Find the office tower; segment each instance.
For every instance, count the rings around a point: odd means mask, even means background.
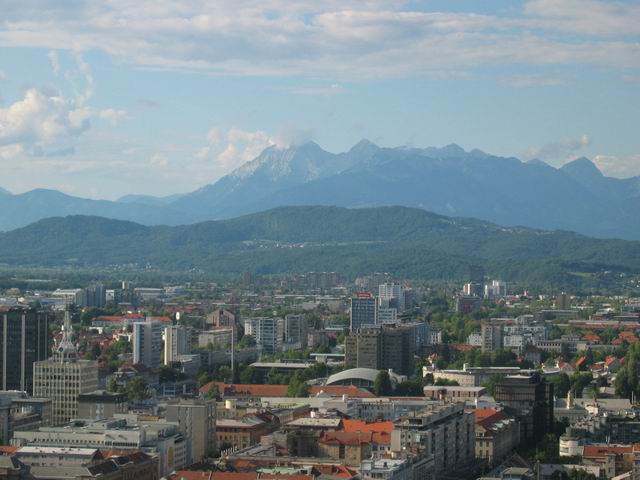
[[[216,407],[215,400],[193,399],[182,399],[177,402],[168,404],[166,410],[166,421],[171,422],[178,423],[180,432],[191,440],[188,446],[188,464],[200,462],[212,454],[216,446]]]
[[[245,320],[245,334],[251,335],[255,338],[257,346],[262,348],[263,353],[270,354],[276,353],[282,350],[284,331],[284,320],[281,318],[252,318]]]
[[[520,424],[520,443],[534,444],[541,439],[545,434],[553,432],[554,420],[553,384],[542,379],[538,372],[530,376],[507,376],[496,385],[494,399],[505,407],[505,411],[516,418]]]
[[[18,390],[32,393],[33,381],[33,364],[38,361],[47,359],[50,353],[49,332],[48,332],[50,317],[47,312],[21,307],[0,308],[0,369],[2,382],[0,386],[4,390]]]
[[[169,365],[173,362],[179,361],[181,355],[186,355],[191,353],[191,333],[189,329],[183,325],[166,326],[164,330],[165,335],[164,346],[164,365]]]
[[[350,333],[346,338],[345,351],[345,366],[352,368],[369,368],[381,370],[391,369],[395,372],[401,374],[411,374],[415,366],[414,357],[416,350],[415,336],[416,332],[414,326],[394,325],[387,325],[379,327],[365,328]]]
[[[80,360],[75,346],[72,342],[72,332],[70,318],[67,310],[62,332],[62,340],[55,350],[52,359],[34,362],[33,383],[33,397],[49,398],[52,402],[52,424],[58,425],[78,417],[78,403],[80,394],[95,391],[98,387],[98,368],[96,362],[85,360]]]
[[[159,368],[161,363],[162,343],[162,331],[163,327],[160,322],[147,318],[145,322],[136,322],[132,324],[133,360],[134,364],[142,364],[150,368]]]
[[[375,297],[369,293],[358,293],[351,299],[350,318],[350,330],[353,331],[364,327],[375,326],[377,323],[378,305]]]
[[[287,344],[300,344],[301,347],[305,347],[307,338],[306,335],[306,320],[304,315],[299,315],[289,314],[285,316],[284,323],[284,339]]]

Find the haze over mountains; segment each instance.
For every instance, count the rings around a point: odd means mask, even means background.
[[[336,271],[349,275],[357,275],[363,272],[386,271],[412,278],[459,280],[465,278],[470,264],[483,264],[489,274],[508,280],[523,280],[530,284],[583,285],[601,281],[605,271],[616,277],[640,269],[640,242],[634,241],[596,239],[564,231],[553,232],[523,228],[506,228],[473,219],[448,218],[418,209],[391,207],[348,209],[336,207],[284,207],[232,219],[176,227],[139,225],[134,223],[89,216],[72,216],[45,219],[23,228],[0,234],[0,263],[14,265],[95,267],[133,264],[168,271],[190,271],[194,269],[221,274],[248,271],[267,274],[312,271]]]
[[[477,150],[466,151],[454,144],[441,148],[381,148],[364,139],[347,152],[336,154],[327,152],[313,142],[284,149],[269,147],[256,158],[214,183],[187,194],[158,198],[140,195],[129,195],[114,202],[83,199],[48,190],[36,190],[18,195],[0,194],[0,230],[10,230],[47,217],[75,214],[94,215],[137,222],[147,225],[178,225],[207,220],[229,218],[280,206],[299,205],[324,205],[351,207],[368,207],[398,205],[418,208],[449,216],[476,218],[507,226],[519,225],[536,228],[569,230],[600,237],[640,239],[640,224],[637,213],[640,207],[640,177],[621,179],[605,177],[590,160],[582,157],[557,169],[539,161],[523,162],[515,158],[496,157]]]

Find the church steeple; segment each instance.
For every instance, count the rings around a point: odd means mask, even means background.
[[[62,363],[67,362],[75,362],[78,358],[78,352],[72,340],[72,336],[73,332],[71,324],[69,308],[65,309],[65,316],[62,328],[62,339],[56,350],[54,357]]]

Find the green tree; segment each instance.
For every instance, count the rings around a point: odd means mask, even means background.
[[[238,349],[243,349],[253,347],[257,344],[256,343],[255,338],[251,335],[244,335],[237,344]]]
[[[376,396],[387,396],[392,394],[393,390],[391,380],[388,372],[382,369],[377,375],[374,382],[374,392]]]
[[[482,386],[486,389],[490,396],[494,396],[497,384],[501,382],[504,378],[504,375],[500,374],[493,374],[483,382]]]
[[[151,395],[147,387],[147,385],[143,377],[138,375],[133,378],[127,383],[126,392],[129,400],[135,401],[139,401],[147,399],[151,397]]]
[[[209,388],[203,396],[207,399],[219,399],[220,397],[220,393],[218,385],[215,383],[211,383],[210,387]]]
[[[554,386],[554,393],[556,397],[561,398],[565,397],[571,388],[571,380],[567,374],[562,371],[559,375],[555,375],[549,379]]]
[[[575,372],[571,377],[571,387],[576,397],[582,397],[583,390],[593,381],[593,375],[589,372]]]
[[[299,372],[296,372],[292,377],[288,385],[287,392],[287,397],[308,397],[309,393],[309,387],[307,383],[303,379]]]
[[[625,359],[624,365],[616,374],[615,386],[617,394],[626,398],[630,398],[633,393],[636,397],[640,392],[640,343],[636,343],[636,344],[629,346]]]

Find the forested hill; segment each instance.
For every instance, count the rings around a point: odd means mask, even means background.
[[[312,271],[338,271],[348,275],[361,275],[376,271],[387,271],[412,278],[462,280],[470,264],[483,264],[488,273],[505,279],[555,284],[579,283],[590,276],[607,272],[630,275],[640,272],[640,242],[596,239],[569,232],[500,226],[476,220],[445,217],[421,210],[403,207],[385,207],[356,209],[311,206],[307,207],[283,207],[228,220],[210,221],[184,226],[144,226],[130,222],[87,216],[52,217],[0,235],[0,263],[15,265],[55,265],[100,266],[130,264],[175,270],[200,269],[211,272],[229,273],[248,271],[265,274]]]

